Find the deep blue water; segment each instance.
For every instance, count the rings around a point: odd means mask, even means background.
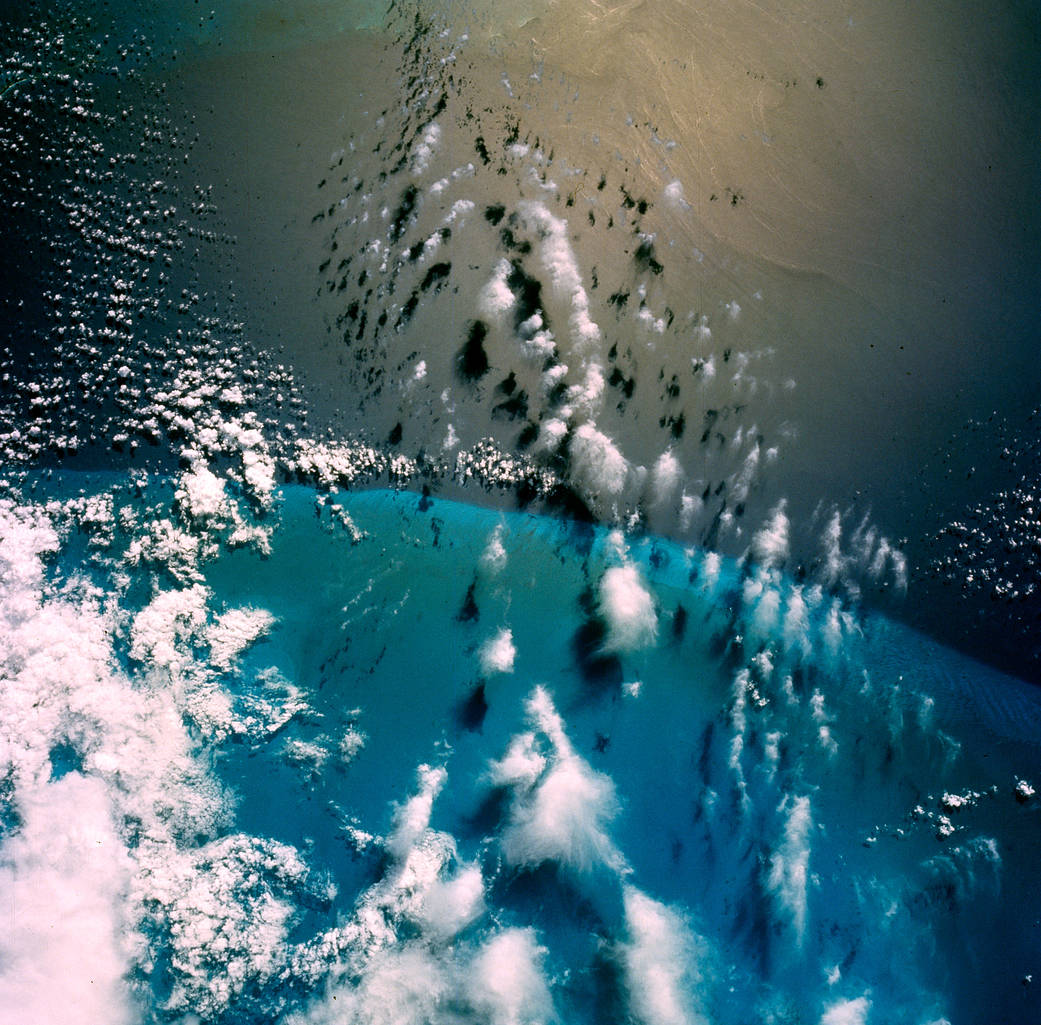
[[[609,1013],[647,1021],[908,1021],[1028,1020],[1036,945],[1038,806],[1028,784],[1038,779],[1038,692],[884,618],[858,615],[780,573],[657,538],[388,491],[332,494],[349,531],[301,485],[277,494],[270,552],[220,551],[195,582],[173,580],[161,558],[137,569],[153,580],[115,582],[136,534],[115,529],[102,544],[80,507],[58,510],[91,479],[71,475],[46,487],[52,517],[81,523],[51,563],[33,636],[53,658],[68,660],[85,639],[47,636],[47,609],[92,605],[80,578],[95,550],[93,580],[122,596],[102,640],[111,668],[92,678],[88,662],[55,693],[42,655],[21,654],[16,533],[5,518],[7,673],[59,712],[40,739],[12,693],[6,719],[51,762],[48,776],[32,782],[30,750],[17,757],[12,798],[26,832],[50,790],[67,815],[60,830],[90,833],[93,811],[66,805],[57,788],[100,781],[111,809],[122,809],[125,864],[96,868],[114,887],[113,905],[72,913],[69,925],[103,936],[110,916],[147,939],[145,959],[131,958],[132,999],[106,990],[111,1021],[199,1007],[204,1021],[443,1021],[604,1021]],[[104,694],[115,685],[136,700],[175,701],[194,770],[159,785],[177,739]],[[32,948],[18,853],[41,873],[49,851],[24,852],[14,829],[2,887],[24,918],[14,936]],[[230,659],[215,627],[236,609],[270,614],[262,635]],[[116,508],[168,513],[171,485],[158,479],[143,493],[110,476]],[[62,957],[60,938],[36,944],[44,965]],[[483,648],[506,629],[510,642],[493,658]],[[611,603],[609,580],[624,581],[625,602]],[[151,618],[165,601],[173,617]]]

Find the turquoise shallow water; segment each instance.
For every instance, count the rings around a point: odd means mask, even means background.
[[[42,602],[73,601],[69,583],[87,569],[123,596],[103,638],[134,695],[172,701],[200,775],[169,781],[158,739],[136,748],[125,739],[126,705],[82,711],[100,680],[83,664],[50,734],[36,738],[51,766],[49,782],[15,774],[12,813],[29,822],[40,796],[56,803],[71,781],[97,782],[113,808],[137,808],[115,822],[132,881],[114,889],[113,905],[129,934],[146,936],[147,959],[129,959],[135,1021],[196,1002],[205,1021],[606,1021],[974,1021],[998,1006],[1005,1021],[1027,1021],[1036,949],[1038,803],[1017,785],[1038,779],[1039,694],[883,618],[859,616],[781,574],[657,539],[388,491],[333,494],[319,513],[314,490],[293,485],[277,493],[269,553],[220,549],[193,581],[174,579],[160,558],[126,569],[134,541],[169,508],[170,485],[157,480],[144,493],[111,478],[115,509],[148,511],[126,541],[116,529],[103,545],[80,504]],[[254,643],[224,643],[215,628],[235,609],[270,615]],[[47,488],[52,518],[85,481],[72,474]],[[13,631],[7,662],[25,687],[37,678]],[[157,794],[131,784],[136,757],[165,780]],[[221,816],[201,819],[217,787],[226,790]],[[163,824],[186,816],[198,825],[171,837]],[[8,573],[4,607],[11,618],[17,574]],[[165,599],[179,611],[159,625],[152,615]],[[16,829],[5,842],[9,865],[20,858]],[[610,581],[625,583],[624,600],[612,603]],[[17,533],[5,519],[7,564]]]

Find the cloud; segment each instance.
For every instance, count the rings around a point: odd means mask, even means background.
[[[175,495],[180,505],[191,518],[198,520],[221,518],[227,515],[229,503],[225,488],[225,481],[214,475],[200,459],[192,468],[181,475],[179,487]]]
[[[697,963],[701,955],[698,940],[679,914],[665,905],[652,899],[632,885],[626,885],[622,891],[628,940],[619,947],[633,1017],[644,1025],[696,1025],[706,1020],[694,1010],[696,986],[698,982]]]
[[[515,784],[509,820],[501,839],[504,856],[513,865],[536,866],[547,861],[555,861],[581,872],[603,865],[618,870],[625,864],[606,831],[619,809],[612,780],[588,766],[574,751],[564,731],[563,724],[546,690],[537,686],[527,704],[528,717],[537,731],[513,743],[504,761],[492,765],[492,777]],[[547,750],[537,751],[537,743]]]
[[[786,797],[778,810],[786,816],[782,841],[770,858],[767,876],[767,887],[772,894],[780,917],[791,926],[797,944],[801,947],[805,936],[807,912],[807,893],[809,881],[810,831],[813,824],[809,796]]]
[[[539,946],[533,928],[510,928],[499,933],[486,942],[475,957],[470,968],[469,994],[474,1008],[488,1025],[538,1025],[555,1019],[552,998],[540,964],[546,951]]]
[[[502,628],[495,636],[486,641],[479,650],[479,656],[482,674],[486,676],[496,673],[507,673],[513,671],[516,649],[513,643],[512,631],[508,628]]]
[[[1001,890],[1002,876],[1002,860],[996,842],[993,838],[978,836],[965,843],[953,846],[923,862],[922,867],[929,881],[922,889],[928,893],[943,893],[947,902],[953,907],[963,908],[978,900],[997,900]]]
[[[132,964],[124,902],[133,866],[114,827],[110,802],[103,782],[72,772],[56,782],[21,792],[22,828],[0,848],[0,904],[4,909],[4,926],[0,933],[0,1006],[5,1021],[68,1024],[85,1021],[124,1025],[139,1020],[125,978]]]
[[[555,417],[546,420],[542,423],[537,443],[538,448],[542,451],[555,452],[567,435],[568,425],[561,419]]]
[[[753,574],[745,578],[742,587],[742,595],[744,604],[751,617],[748,622],[749,628],[761,642],[771,640],[776,635],[781,606],[781,596],[780,591],[781,579],[779,571],[765,569],[761,566],[757,566]]]
[[[638,569],[632,564],[608,568],[599,582],[599,609],[608,629],[604,650],[611,652],[630,652],[653,646],[657,639],[658,622],[653,599],[643,582]]]
[[[489,537],[485,548],[481,556],[480,564],[485,573],[491,576],[499,575],[506,566],[508,561],[508,554],[503,543],[504,527],[500,522]]]
[[[680,502],[680,506],[679,523],[681,530],[685,531],[689,530],[695,517],[700,514],[704,506],[704,500],[698,495],[690,495],[685,492],[681,495]]]
[[[386,862],[384,875],[357,898],[353,915],[318,944],[335,952],[340,965],[347,977],[369,976],[371,968],[377,975],[385,963],[381,958],[392,949],[404,951],[413,939],[425,945],[442,946],[482,916],[485,910],[483,877],[477,863],[460,864],[454,838],[450,834],[429,828],[433,800],[446,781],[445,770],[422,765],[417,770],[418,792],[396,809],[392,833],[382,844],[393,857]],[[333,1006],[345,994],[343,990],[332,990]],[[316,969],[324,974],[331,967],[324,959]]]
[[[867,513],[849,539],[849,553],[842,551],[842,525],[840,512],[834,510],[821,536],[821,544],[825,557],[821,575],[823,582],[831,587],[841,580],[854,595],[858,590],[854,577],[855,572],[863,574],[873,581],[888,586],[890,582],[899,592],[905,592],[907,587],[907,563],[905,555],[871,525]]]
[[[29,532],[0,530],[0,562],[20,561],[21,571],[0,573],[1,658],[5,685],[0,691],[0,749],[13,760],[10,777],[22,824],[5,842],[0,880],[5,905],[17,901],[19,918],[7,935],[21,953],[0,957],[0,1004],[11,1009],[30,999],[21,984],[37,971],[47,974],[32,1000],[66,1000],[77,1019],[119,1022],[136,1019],[123,983],[128,971],[161,972],[168,1012],[219,1015],[245,992],[284,970],[290,949],[287,938],[303,890],[314,895],[307,868],[291,847],[238,834],[206,842],[227,829],[231,803],[187,732],[194,680],[208,678],[206,660],[187,663],[208,619],[205,588],[174,591],[154,601],[131,623],[130,636],[144,670],[132,679],[114,670],[112,639],[127,622],[112,604],[102,611],[90,588],[49,593],[33,564],[50,546],[55,535],[42,518],[19,519]],[[41,1013],[26,1012],[19,1020],[63,1022],[67,1012],[38,1005]],[[71,766],[52,761],[56,747],[70,751]],[[127,844],[121,830],[132,830],[136,843]],[[154,671],[176,665],[174,678]],[[33,970],[17,958],[31,955]]]
[[[533,792],[515,803],[509,824],[502,837],[503,851],[508,861],[516,865],[536,866],[546,861],[556,861],[581,871],[587,871],[599,864],[614,864],[618,861],[615,849],[606,832],[607,825],[616,815],[618,808],[613,785],[607,777],[595,772],[578,757],[556,760],[538,783]]]
[[[625,489],[629,474],[629,465],[612,441],[592,424],[588,423],[578,427],[571,440],[570,449],[572,475],[579,484],[595,497],[603,499],[617,499]]]
[[[229,668],[242,652],[270,630],[276,620],[267,610],[251,608],[234,608],[226,611],[207,629],[207,637],[210,647],[212,663],[219,668]]]
[[[425,926],[424,934],[440,939],[451,938],[481,916],[485,911],[483,877],[479,866],[473,864],[462,867],[448,880],[436,879],[427,888],[418,917]]]
[[[570,308],[569,325],[572,341],[579,349],[600,342],[600,328],[590,319],[588,297],[584,288],[577,260],[569,242],[567,221],[553,216],[544,204],[534,201],[523,201],[518,208],[521,216],[538,230],[540,237],[540,254],[542,265],[550,276],[553,289],[557,296],[566,300]]]
[[[189,641],[203,632],[207,622],[210,591],[200,583],[188,588],[179,590],[157,591],[151,602],[136,615],[131,628],[131,657],[152,667],[165,669],[173,672],[183,669],[191,660],[193,655]]]
[[[761,452],[761,448],[759,442],[755,440],[749,449],[740,469],[735,475],[731,487],[731,495],[735,503],[744,502],[747,498],[752,485],[758,475]]]
[[[529,732],[514,736],[503,759],[489,763],[488,778],[495,786],[517,786],[526,789],[533,788],[547,766],[547,757],[537,749],[535,734]]]
[[[840,512],[835,509],[821,537],[821,543],[826,558],[822,572],[823,581],[829,586],[834,586],[841,577],[846,560],[841,550],[841,537],[842,525]]]
[[[225,450],[238,455],[241,461],[240,478],[246,492],[260,507],[266,508],[271,505],[275,488],[275,464],[269,452],[267,443],[262,432],[247,415],[241,419],[233,419],[219,422],[217,427]]]
[[[565,364],[559,363],[553,363],[542,372],[541,379],[541,385],[544,392],[549,395],[566,380],[569,368]]]
[[[718,585],[722,565],[722,559],[718,552],[705,551],[702,558],[701,577],[704,589],[711,591]]]
[[[782,633],[786,649],[797,652],[807,657],[811,651],[809,616],[811,606],[807,601],[803,587],[799,585],[793,585],[788,592],[786,609],[783,620]]]
[[[477,302],[479,311],[486,317],[501,326],[505,322],[506,316],[513,308],[516,302],[516,297],[508,285],[508,280],[512,269],[509,261],[503,258],[497,262],[492,276],[479,294]]]
[[[681,465],[671,450],[665,450],[657,459],[651,472],[651,496],[653,504],[660,507],[665,505],[672,500],[683,478],[683,473]]]
[[[517,332],[522,344],[522,348],[527,356],[533,359],[545,360],[556,352],[556,342],[551,332],[545,328],[545,323],[541,311],[536,311],[518,326]]]
[[[309,870],[294,848],[277,842],[241,834],[230,834],[194,849],[157,851],[142,868],[139,897],[148,904],[154,927],[169,937],[169,975],[172,985],[164,1009],[175,1014],[196,1013],[211,1021],[250,990],[267,985],[286,972],[292,953],[288,935],[298,916],[298,902],[306,895],[331,896],[327,890],[318,894],[312,889]]]
[[[851,1000],[843,1000],[830,1005],[823,1014],[820,1021],[820,1025],[866,1025],[871,1004],[866,997],[862,996]]]
[[[377,951],[365,962],[364,969],[356,984],[344,984],[331,989],[326,1000],[315,1004],[303,1018],[289,1018],[293,1025],[418,1025],[432,1025],[446,1021],[439,1009],[453,989],[453,979],[444,962],[419,942]]]
[[[445,768],[420,765],[417,771],[419,782],[419,792],[397,808],[394,817],[394,826],[386,844],[388,850],[399,858],[403,858],[407,855],[421,835],[428,829],[434,801],[448,778]]]
[[[352,723],[347,726],[341,738],[338,750],[340,758],[343,764],[349,764],[358,756],[368,739],[364,731],[360,730],[357,725]]]
[[[432,158],[439,148],[442,134],[440,126],[435,122],[430,122],[425,128],[412,153],[412,173],[417,176],[422,175],[427,169]]]
[[[753,558],[766,568],[782,566],[789,556],[789,543],[790,523],[785,511],[787,502],[782,499],[771,512],[768,520],[753,537],[751,551]]]
[[[583,376],[581,382],[572,385],[568,388],[567,395],[568,400],[572,405],[576,414],[586,417],[594,417],[601,404],[606,384],[602,367],[596,361],[590,361],[585,364]]]
[[[684,191],[682,183],[678,180],[674,180],[665,185],[663,192],[666,202],[672,206],[681,209],[689,209],[690,205],[684,197]]]

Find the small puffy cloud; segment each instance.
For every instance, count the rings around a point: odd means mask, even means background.
[[[767,886],[774,898],[779,919],[790,924],[797,944],[801,946],[805,934],[808,898],[810,846],[810,832],[813,824],[809,796],[785,798],[780,809],[786,816],[781,842],[770,858]],[[836,1025],[845,1019],[836,1018]]]
[[[635,1020],[646,1025],[701,1025],[706,1020],[694,1010],[697,981],[698,940],[683,919],[676,911],[649,897],[633,886],[625,885],[623,895],[628,940],[620,949],[630,1008]]]
[[[339,743],[339,754],[343,764],[349,764],[355,759],[364,747],[368,736],[354,724],[349,724],[344,732]]]
[[[224,669],[230,667],[242,652],[270,630],[276,619],[266,610],[251,608],[234,608],[226,611],[207,629],[206,634],[210,646],[212,663],[217,667]]]
[[[480,665],[482,673],[487,676],[493,673],[507,673],[513,671],[516,649],[514,645],[512,631],[508,628],[503,628],[493,637],[488,640],[479,650]]]
[[[769,518],[762,528],[754,535],[751,548],[753,558],[764,567],[776,567],[781,565],[787,560],[789,553],[789,543],[790,523],[785,511],[787,503],[782,499],[771,512]]]
[[[828,1006],[821,1018],[820,1025],[866,1025],[871,1004],[866,997],[862,996],[851,1000],[843,1000]]]
[[[447,773],[445,768],[422,765],[418,767],[419,791],[405,803],[396,809],[393,830],[387,841],[387,849],[399,859],[404,859],[418,839],[428,830],[434,801],[447,780]]]
[[[515,784],[509,821],[502,835],[502,850],[507,861],[515,865],[535,866],[553,860],[578,871],[588,871],[600,865],[621,871],[625,863],[607,833],[607,827],[620,809],[611,779],[593,769],[576,754],[565,733],[563,723],[547,692],[538,686],[527,703],[528,716],[536,730],[514,741],[504,760],[491,766],[492,777]]]
[[[476,864],[462,866],[454,876],[446,880],[437,879],[432,882],[426,892],[417,916],[425,927],[425,933],[440,939],[452,937],[478,918],[484,911],[484,884],[481,870]]]
[[[588,423],[581,425],[575,432],[570,443],[571,467],[573,476],[593,496],[609,499],[620,497],[626,486],[629,473],[629,464],[613,442],[593,425]]]
[[[670,182],[665,186],[663,191],[666,202],[672,207],[682,209],[689,209],[690,205],[686,200],[684,196],[684,189],[682,184],[678,179]]]
[[[540,254],[543,267],[550,277],[554,294],[567,303],[569,336],[576,352],[587,353],[599,345],[601,338],[600,329],[590,316],[588,296],[583,284],[577,260],[568,238],[568,225],[566,220],[555,217],[541,202],[525,201],[519,205],[519,210],[526,223],[538,231],[540,239]]]
[[[431,160],[440,146],[442,132],[440,127],[436,122],[432,122],[427,125],[413,151],[412,158],[412,173],[417,176],[423,174],[427,169]]]
[[[678,460],[670,449],[661,454],[655,462],[651,475],[651,499],[654,505],[659,506],[666,505],[674,496],[683,476],[682,468]]]
[[[503,542],[504,528],[501,522],[490,536],[480,559],[480,565],[487,574],[492,576],[497,575],[506,567],[508,560],[508,554]]]
[[[547,766],[547,757],[537,749],[535,733],[529,732],[514,736],[503,759],[489,763],[488,779],[496,786],[515,786],[529,789],[534,786]]]
[[[486,317],[501,325],[505,320],[506,315],[514,308],[516,298],[509,286],[508,279],[511,272],[511,264],[505,259],[499,259],[492,276],[478,295],[478,309]]]
[[[653,599],[644,585],[638,569],[632,564],[608,568],[601,580],[599,591],[599,610],[608,628],[604,649],[613,652],[629,652],[653,646],[657,639],[658,621]]]
[[[189,470],[182,474],[176,497],[181,507],[193,520],[204,520],[224,517],[228,511],[228,499],[225,488],[225,481],[213,474],[200,460]]]
[[[510,928],[499,933],[482,946],[472,964],[470,974],[470,999],[475,1009],[489,1025],[540,1025],[555,1019],[550,991],[540,964],[546,951],[538,945],[534,931],[530,928]]]

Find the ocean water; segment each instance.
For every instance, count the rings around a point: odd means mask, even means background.
[[[7,757],[3,997],[8,1020],[69,1020],[70,1007],[108,1021],[887,1021],[1030,1020],[1038,922],[1036,777],[1041,700],[1036,688],[999,674],[885,618],[854,618],[837,600],[778,571],[655,538],[383,490],[320,496],[304,485],[279,490],[263,552],[222,546],[229,523],[196,501],[193,533],[174,526],[200,480],[127,482],[70,474],[39,483],[33,504],[4,506]],[[198,540],[215,550],[200,568],[188,546]]]
[[[0,15],[0,149],[4,252],[0,451],[0,1023],[454,1025],[1037,1022],[1041,974],[1041,651],[1036,193],[1039,17],[1032,5],[655,3],[311,3],[18,4]]]

